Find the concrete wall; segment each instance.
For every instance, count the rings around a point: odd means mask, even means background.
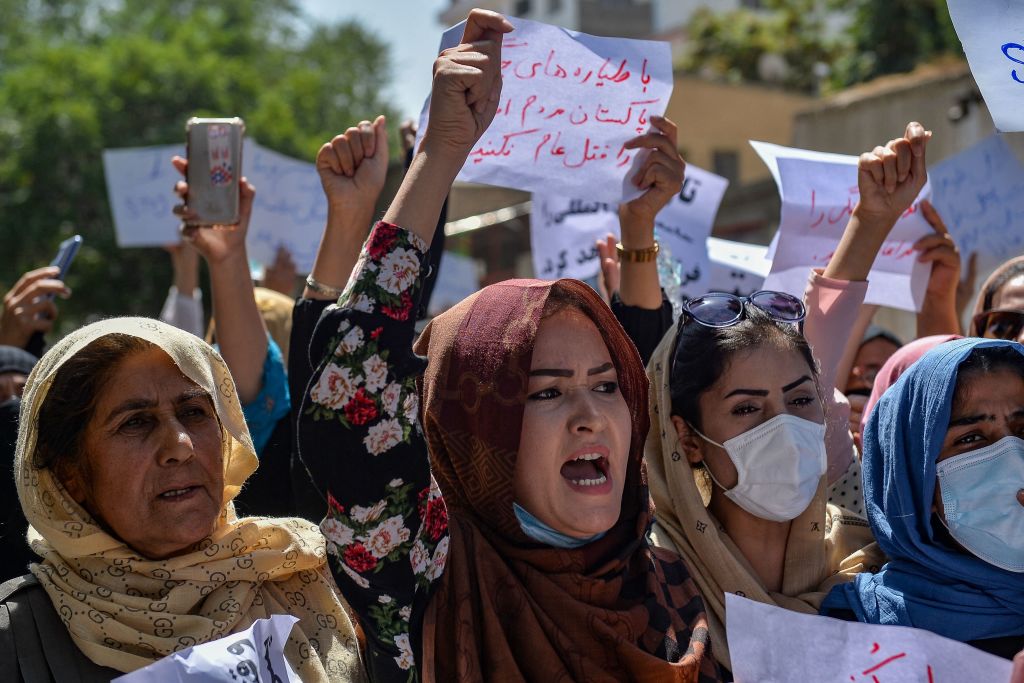
[[[934,134],[929,146],[928,161],[934,163],[966,149],[994,132],[992,120],[983,102],[971,102],[964,117],[958,121],[951,120],[949,113],[966,96],[977,91],[977,86],[965,63],[952,62],[922,67],[913,73],[882,78],[847,90],[797,114],[794,123],[793,145],[801,148],[849,154],[860,154],[903,134],[906,124],[913,120],[919,121]]]
[[[752,84],[734,85],[704,80],[694,76],[681,75],[676,77],[673,93],[666,113],[679,127],[679,145],[688,161],[709,171],[714,171],[713,157],[715,150],[734,151],[739,154],[739,180],[741,184],[748,184],[771,177],[768,170],[749,144],[747,140],[758,140],[788,145],[793,143],[793,121],[796,113],[807,108],[813,100],[808,96]]]

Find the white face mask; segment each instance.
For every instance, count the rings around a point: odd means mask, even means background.
[[[696,433],[707,441],[724,449],[737,471],[738,479],[736,486],[727,490],[715,481],[729,499],[754,516],[773,521],[789,521],[800,515],[810,503],[826,470],[825,425],[782,413],[758,426],[720,444],[710,439],[694,428]]]
[[[991,445],[939,462],[936,468],[941,490],[946,525],[953,538],[974,555],[995,566],[1014,572],[1024,572],[1024,508],[1016,500],[1017,491],[1024,488],[1024,440],[1013,436],[1008,436]]]

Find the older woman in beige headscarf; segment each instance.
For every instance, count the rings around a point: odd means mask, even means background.
[[[23,399],[16,463],[18,493],[29,524],[29,542],[42,561],[29,567],[32,575],[0,595],[0,636],[0,658],[13,665],[3,645],[13,643],[22,669],[41,653],[53,673],[70,665],[95,668],[92,677],[132,671],[188,646],[208,642],[248,628],[255,620],[281,613],[299,617],[284,648],[285,657],[303,681],[365,680],[358,634],[328,572],[324,539],[315,525],[298,519],[237,518],[231,501],[258,464],[230,375],[221,357],[206,343],[169,325],[142,318],[120,318],[90,325],[65,338],[41,359],[30,377]],[[25,625],[56,624],[55,611],[76,648],[59,647],[63,634],[28,631]],[[31,594],[36,581],[50,600]]]

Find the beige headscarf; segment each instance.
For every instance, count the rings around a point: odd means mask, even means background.
[[[237,518],[231,501],[258,463],[229,371],[221,357],[199,338],[157,321],[143,318],[118,318],[86,326],[63,339],[40,360],[29,378],[23,397],[15,465],[19,498],[29,524],[28,541],[43,561],[31,566],[79,649],[95,663],[128,673],[174,652],[248,628],[255,619],[289,613],[299,618],[285,648],[285,656],[303,681],[365,680],[356,629],[341,602],[327,568],[325,542],[316,526],[300,519]],[[166,351],[184,375],[210,393],[225,434],[223,457],[224,477],[224,505],[217,530],[190,553],[163,560],[148,560],[107,532],[73,500],[51,471],[34,467],[39,412],[60,366],[92,342],[109,334],[125,334],[143,339]]]
[[[675,334],[669,332],[658,346],[648,367],[653,425],[648,435],[645,453],[650,491],[656,508],[651,538],[655,545],[675,551],[685,559],[706,605],[713,652],[722,665],[731,669],[725,622],[725,593],[733,593],[764,603],[806,613],[817,613],[819,605],[832,586],[852,580],[857,573],[878,570],[885,558],[874,542],[868,523],[860,517],[826,503],[827,484],[824,476],[809,507],[793,521],[787,545],[782,590],[774,593],[766,589],[740,551],[706,507],[710,493],[682,453],[675,428],[672,423],[669,375]]]

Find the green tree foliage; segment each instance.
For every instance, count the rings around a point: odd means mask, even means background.
[[[853,21],[850,32],[851,47],[836,66],[834,82],[835,86],[844,86],[883,75],[910,71],[918,64],[942,55],[963,55],[962,47],[949,16],[946,0],[857,0],[853,5]],[[834,2],[849,7],[850,3]]]
[[[713,75],[732,82],[760,82],[768,80],[774,84],[802,92],[814,92],[818,86],[817,64],[830,64],[841,57],[844,47],[841,41],[826,37],[824,14],[817,0],[765,0],[764,9],[753,11],[745,8],[721,14],[705,7],[695,13],[689,26],[690,50],[682,65],[684,69]]]
[[[742,9],[726,13],[702,9],[695,14],[688,28],[690,48],[681,65],[686,70],[708,74],[734,82],[769,82],[798,91],[812,93],[840,88],[886,74],[910,71],[919,63],[944,54],[963,54],[944,0],[765,0],[759,10]],[[828,31],[829,17],[846,21],[848,25],[840,31]]]
[[[0,291],[6,291],[22,272],[48,263],[61,239],[78,232],[86,239],[67,281],[75,295],[62,305],[61,328],[65,330],[93,316],[136,313],[155,316],[170,283],[169,258],[158,249],[120,249],[116,246],[101,159],[102,149],[183,142],[185,121],[190,115],[243,116],[248,134],[270,148],[297,158],[312,160],[321,143],[358,120],[391,110],[381,98],[389,67],[386,47],[355,24],[315,25],[289,0],[0,0],[0,265]]]

